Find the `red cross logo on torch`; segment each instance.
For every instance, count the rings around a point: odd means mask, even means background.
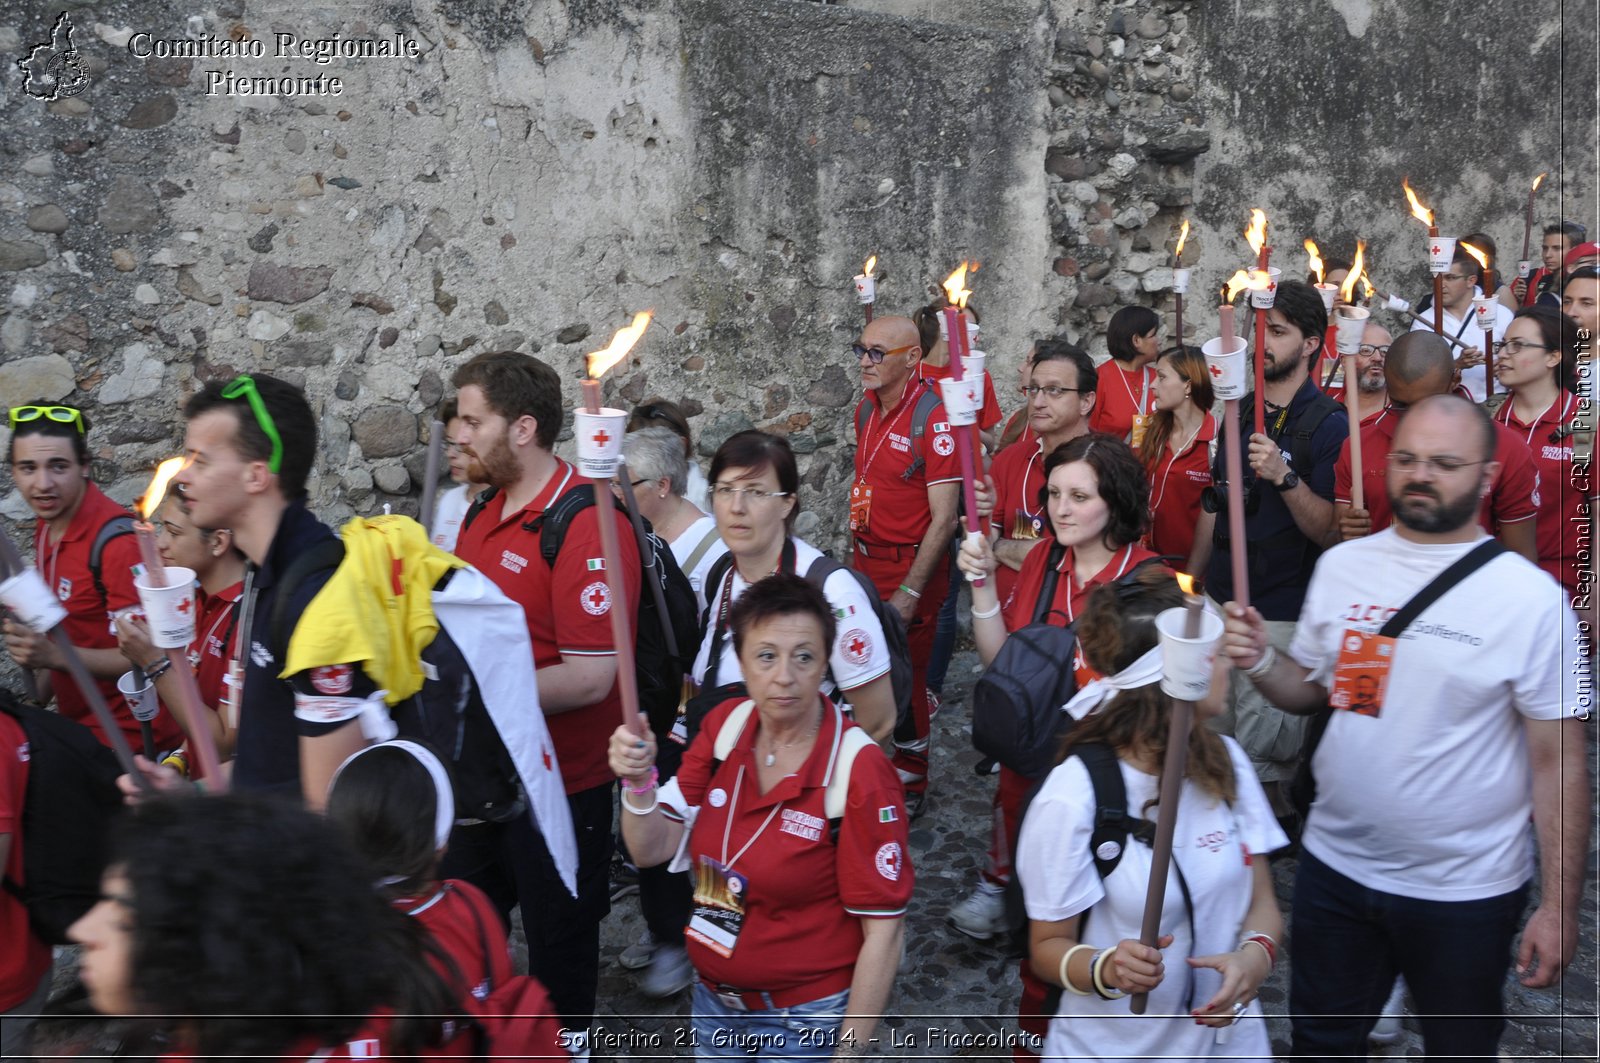
[[[1442,249],[1439,245],[1435,244],[1430,249],[1432,254],[1437,255],[1442,254]]]
[[[1220,378],[1223,374],[1223,368],[1217,365],[1212,365],[1208,367],[1209,373],[1216,378]]]
[[[611,438],[602,427],[592,438],[595,444],[600,447],[604,447],[610,442]]]
[[[183,598],[175,607],[176,611],[181,615],[186,616],[190,611],[192,607],[192,598]]]

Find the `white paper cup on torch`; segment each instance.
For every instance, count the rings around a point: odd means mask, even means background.
[[[1335,311],[1337,353],[1341,356],[1358,355],[1367,320],[1371,312],[1366,308],[1351,306],[1341,306]]]
[[[1172,289],[1175,294],[1183,294],[1187,293],[1191,274],[1191,270],[1187,268],[1173,268],[1172,273]]]
[[[1232,348],[1224,349],[1228,341],[1221,337],[1216,337],[1205,342],[1202,348],[1210,376],[1215,396],[1225,401],[1244,397],[1246,389],[1246,356],[1247,344],[1243,337],[1235,336],[1231,339]]]
[[[0,602],[26,627],[38,634],[45,634],[67,618],[67,612],[55,595],[51,593],[36,569],[26,568],[0,583]]]
[[[859,302],[864,305],[873,304],[876,298],[876,277],[864,274],[853,277],[854,286]]]
[[[1478,327],[1486,333],[1493,332],[1496,320],[1496,314],[1495,309],[1498,304],[1496,299],[1491,296],[1480,296],[1473,299],[1473,308]]]
[[[966,328],[969,351],[973,348],[976,343],[980,329],[979,325],[963,315],[963,319]],[[948,330],[948,315],[942,312],[936,315],[939,323],[940,337],[948,343],[949,339]]]
[[[148,722],[154,719],[159,711],[159,702],[155,686],[142,671],[131,670],[122,674],[117,681],[117,688],[126,701],[134,718],[141,722]]]
[[[1527,280],[1531,275],[1534,263],[1530,260],[1519,260],[1517,264],[1517,274],[1520,279]]]
[[[977,405],[972,388],[967,380],[958,381],[948,378],[944,378],[938,381],[949,422],[953,426],[963,426],[975,424],[977,417]]]
[[[1338,297],[1338,286],[1330,284],[1318,283],[1314,286],[1323,303],[1325,311],[1332,312]]]
[[[165,566],[166,585],[157,587],[148,583],[148,575],[136,576],[135,587],[148,621],[153,645],[162,649],[185,649],[194,641],[196,633],[195,571],[179,566]]]
[[[627,418],[626,411],[603,407],[598,414],[582,409],[575,410],[575,430],[577,445],[578,470],[580,474],[603,485],[615,475],[620,459],[622,442]]]
[[[1208,609],[1200,613],[1200,636],[1192,639],[1184,637],[1187,609],[1176,606],[1157,615],[1156,624],[1162,655],[1162,691],[1172,697],[1183,701],[1196,702],[1202,700],[1210,689],[1215,651],[1225,630],[1222,618]]]
[[[1427,248],[1428,252],[1430,273],[1442,275],[1449,272],[1454,255],[1456,239],[1448,237],[1429,237]]]
[[[1250,296],[1251,305],[1253,309],[1265,310],[1273,307],[1281,273],[1281,269],[1274,267],[1267,270],[1265,284],[1261,280],[1263,270],[1251,270],[1250,275],[1251,279]]]

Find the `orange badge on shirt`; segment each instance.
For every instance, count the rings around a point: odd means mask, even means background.
[[[1331,707],[1373,717],[1380,717],[1396,644],[1395,638],[1346,629],[1341,637],[1340,653],[1336,661],[1330,699]]]

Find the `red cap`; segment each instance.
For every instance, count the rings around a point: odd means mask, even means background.
[[[1600,243],[1592,242],[1587,242],[1574,247],[1569,251],[1564,260],[1564,267],[1572,268],[1580,259],[1587,257],[1600,257]]]

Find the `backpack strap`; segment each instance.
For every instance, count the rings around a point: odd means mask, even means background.
[[[712,639],[708,653],[706,671],[700,684],[702,690],[711,690],[718,686],[722,646],[726,636],[726,623],[720,607],[723,583],[732,577],[733,556],[730,552],[718,558],[710,570],[705,586],[706,590],[707,614],[702,625],[711,629]]]
[[[1060,576],[1060,567],[1064,558],[1066,548],[1057,541],[1052,541],[1048,553],[1039,595],[1036,601],[1033,614],[1033,623],[1047,622]]]
[[[89,557],[89,568],[93,584],[103,605],[108,605],[108,593],[102,577],[102,559],[104,551],[111,541],[122,536],[134,534],[134,518],[128,514],[120,514],[109,519],[97,532],[92,542]]]
[[[463,517],[460,530],[465,531],[494,497],[498,494],[498,488],[490,486],[478,494],[472,501]]]
[[[902,474],[902,479],[909,481],[926,466],[926,461],[922,454],[922,442],[928,430],[930,418],[935,407],[942,405],[941,393],[933,380],[923,379],[924,390],[919,395],[911,413],[911,427],[912,451],[915,456],[913,462]],[[948,431],[947,422],[939,422],[944,425]]]
[[[690,553],[681,567],[686,576],[692,572],[713,544],[719,540],[720,533],[714,524]]]
[[[825,789],[824,798],[825,814],[836,836],[838,823],[842,818],[847,805],[849,784],[854,760],[868,746],[875,744],[861,727],[849,727],[844,732],[832,775]]]
[[[713,774],[726,759],[754,711],[755,705],[754,700],[746,700],[732,710],[715,738],[713,746]]]
[[[1345,409],[1343,405],[1337,402],[1319,390],[1309,407],[1303,411],[1294,424],[1290,433],[1289,445],[1290,463],[1298,475],[1309,476],[1313,463],[1311,448],[1312,439],[1324,421],[1334,414]],[[1356,431],[1360,426],[1353,426]]]
[[[310,549],[294,557],[274,582],[274,595],[268,628],[269,650],[280,660],[286,659],[290,632],[286,627],[290,603],[297,587],[316,572],[336,570],[344,559],[345,549],[341,540],[334,538],[320,542]],[[244,637],[249,638],[251,632],[246,632]]]

